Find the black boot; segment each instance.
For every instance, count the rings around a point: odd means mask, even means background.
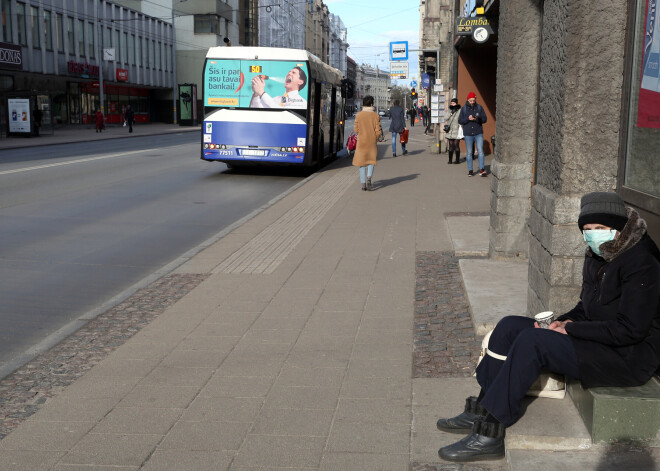
[[[449,155],[448,160],[449,158],[448,163],[449,164],[451,164],[452,163],[454,151],[448,151],[448,157]]]
[[[458,164],[460,163],[460,151],[456,151],[455,158],[455,162],[453,163]]]
[[[495,459],[503,457],[505,453],[504,440],[506,427],[497,421],[488,421],[484,418],[478,418],[474,424],[471,433],[461,440],[451,445],[446,446],[440,449],[438,453],[441,458],[448,461],[461,462]]]
[[[455,417],[446,419],[439,419],[437,422],[437,427],[439,430],[451,433],[466,433],[471,430],[476,420],[481,417],[486,416],[487,412],[477,401],[477,397],[471,396],[466,399],[464,412]]]

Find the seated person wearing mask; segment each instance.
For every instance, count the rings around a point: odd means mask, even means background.
[[[465,438],[439,450],[440,458],[451,461],[472,461],[503,456],[505,430],[522,416],[521,401],[540,373],[542,368],[580,380],[585,388],[600,386],[622,387],[644,385],[658,371],[660,364],[660,252],[648,234],[646,223],[634,209],[625,207],[622,199],[615,193],[595,192],[582,196],[578,225],[588,246],[583,267],[583,281],[580,300],[573,309],[561,316],[546,329],[541,329],[532,318],[514,316],[505,317],[498,322],[489,340],[488,350],[503,356],[503,360],[486,355],[477,368],[477,380],[481,387],[480,396],[467,398],[464,412],[453,418],[437,420],[438,429],[452,433],[468,433]]]

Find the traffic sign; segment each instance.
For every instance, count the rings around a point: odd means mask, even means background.
[[[410,86],[412,87],[416,87],[417,85],[417,81],[414,81],[414,80],[410,82]]]
[[[390,61],[408,61],[408,41],[399,41],[397,42],[390,42]]]
[[[409,72],[409,63],[404,61],[395,61],[390,63],[390,75],[391,79],[407,79]]]

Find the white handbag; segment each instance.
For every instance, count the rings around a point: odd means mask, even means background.
[[[464,139],[464,137],[463,126],[459,125],[459,131],[458,129],[457,139]]]
[[[544,370],[536,381],[530,388],[526,395],[533,396],[560,399],[564,398],[566,390],[565,376]],[[501,361],[505,361],[507,357],[488,350],[488,345],[489,339],[493,331],[491,330],[483,337],[480,355],[477,363],[477,367],[486,354]],[[476,377],[476,370],[474,374]]]

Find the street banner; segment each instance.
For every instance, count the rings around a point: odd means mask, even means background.
[[[660,20],[658,16],[658,0],[647,0],[646,10],[645,33],[643,37],[639,39],[642,43],[642,66],[638,105],[637,127],[660,129]]]
[[[430,78],[429,74],[425,73],[423,73],[421,77],[422,77],[422,88],[427,89],[430,87]]]

